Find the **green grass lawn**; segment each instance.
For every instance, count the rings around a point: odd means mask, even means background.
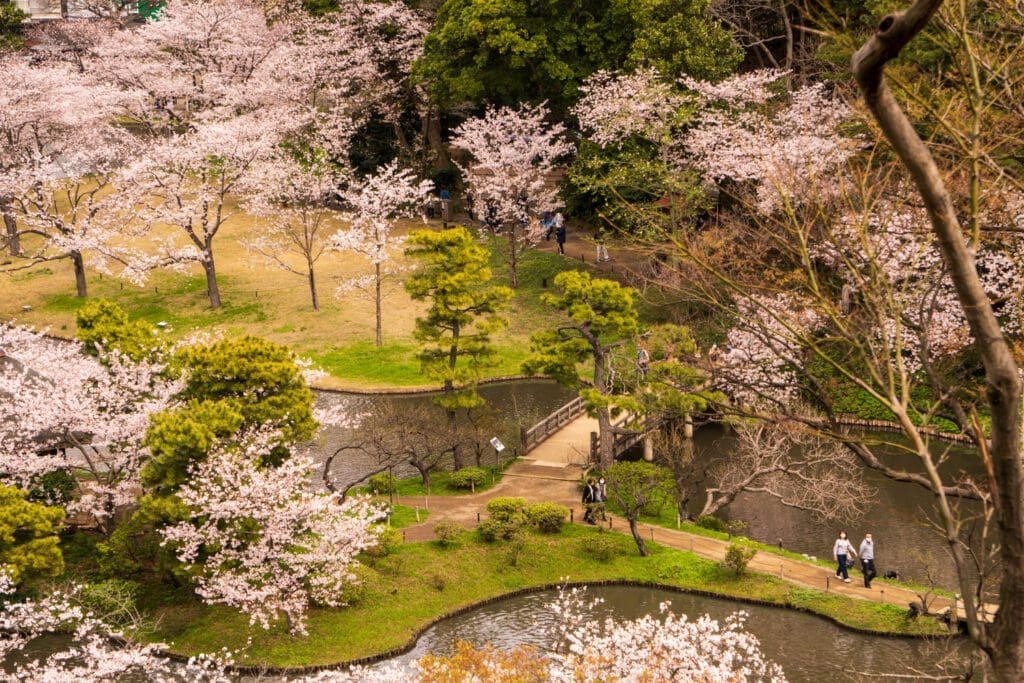
[[[147,638],[168,643],[176,653],[188,655],[227,649],[245,649],[248,638],[253,638],[240,663],[277,666],[299,666],[333,664],[400,647],[428,622],[455,609],[519,589],[568,581],[631,580],[787,605],[826,615],[855,628],[882,633],[940,635],[946,632],[940,623],[930,619],[906,620],[901,608],[797,587],[767,575],[751,574],[737,578],[693,554],[651,544],[652,556],[640,558],[630,537],[570,525],[558,536],[529,535],[514,562],[508,544],[483,544],[468,531],[455,547],[444,549],[435,542],[404,544],[395,554],[375,560],[365,569],[363,587],[352,592],[349,608],[312,610],[308,623],[308,636],[291,636],[281,624],[268,631],[249,626],[247,618],[230,608],[170,599],[150,613],[158,627]],[[602,563],[585,550],[598,533],[604,535],[617,549],[613,558]]]

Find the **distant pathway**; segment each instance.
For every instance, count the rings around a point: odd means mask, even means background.
[[[434,538],[433,528],[440,521],[451,521],[472,529],[480,519],[487,519],[486,504],[490,499],[501,496],[523,497],[530,502],[548,501],[561,504],[573,510],[573,520],[580,521],[583,512],[579,484],[582,474],[581,464],[587,461],[590,431],[596,431],[596,421],[584,415],[571,422],[509,468],[500,483],[487,491],[475,495],[431,497],[421,496],[396,498],[396,502],[409,506],[430,509],[429,521],[405,528],[404,533],[407,541],[422,541]],[[814,564],[758,550],[749,565],[750,569],[779,577],[794,584],[856,598],[889,603],[905,608],[919,597],[912,591],[877,579],[872,589],[864,589],[859,572],[852,573],[850,584],[836,579],[833,571]],[[729,542],[679,530],[640,524],[642,536],[663,545],[692,552],[701,557],[717,561],[724,559]],[[952,600],[937,596],[930,605],[931,611],[940,612],[949,608]],[[623,518],[610,518],[609,525],[613,531],[628,533],[628,523]],[[962,606],[958,606],[958,614],[963,617]]]

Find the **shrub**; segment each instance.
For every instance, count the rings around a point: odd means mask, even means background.
[[[472,490],[482,485],[487,480],[488,474],[487,470],[477,467],[467,467],[452,472],[449,479],[450,486],[457,489]]]
[[[380,531],[377,542],[374,546],[367,548],[364,552],[368,555],[375,558],[385,557],[394,553],[402,545],[403,541],[402,533],[398,530],[391,527],[383,527]]]
[[[725,524],[729,537],[742,535],[747,528],[747,522],[740,520],[730,520]]]
[[[732,573],[737,576],[744,574],[750,561],[757,552],[756,548],[751,547],[740,543],[734,542],[729,545],[724,559],[721,564],[721,566]]]
[[[552,534],[559,533],[569,513],[568,507],[553,503],[544,502],[531,505],[526,509],[526,516],[530,523],[536,527],[540,532]]]
[[[96,583],[90,583],[85,585],[78,596],[82,606],[99,617],[105,622],[120,626],[139,625],[142,620],[136,601],[140,590],[140,585],[133,581],[112,578]]]
[[[77,337],[81,340],[87,352],[96,355],[102,347],[105,351],[116,350],[136,361],[143,359],[159,346],[162,341],[156,336],[157,328],[143,321],[130,321],[126,312],[116,304],[106,299],[93,299],[83,305],[76,314]]]
[[[463,532],[463,528],[454,522],[448,521],[443,521],[434,526],[434,530],[438,543],[442,547],[450,547],[455,545]]]
[[[486,508],[492,520],[503,522],[512,522],[521,523],[525,518],[524,512],[527,504],[526,498],[516,497],[496,497],[488,502]]]
[[[581,543],[583,552],[600,562],[605,563],[610,562],[613,558],[619,554],[619,546],[615,539],[609,533],[600,533],[593,536],[585,538]]]
[[[696,521],[696,525],[703,528],[723,533],[728,533],[726,524],[718,518],[710,515],[705,515],[700,517]]]
[[[397,481],[392,474],[385,472],[370,477],[368,481],[369,488],[372,493],[382,495],[391,494],[397,490]]]
[[[377,570],[356,562],[350,569],[355,578],[343,584],[340,595],[340,602],[345,605],[353,605],[365,599],[372,592],[371,588],[377,583]]]
[[[508,547],[506,560],[509,566],[514,567],[518,566],[518,562],[525,548],[526,542],[521,529],[517,529],[510,537]]]
[[[429,584],[438,592],[442,592],[446,587],[450,581],[449,575],[445,571],[439,570],[431,574],[428,579]]]
[[[508,540],[514,537],[519,530],[521,525],[513,522],[506,522],[492,519],[481,522],[477,528],[477,532],[481,540],[490,543],[499,540]]]

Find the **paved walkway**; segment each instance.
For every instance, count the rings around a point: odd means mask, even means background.
[[[500,483],[491,489],[475,495],[432,497],[399,497],[395,502],[430,510],[429,521],[405,528],[404,534],[407,541],[422,541],[434,538],[433,528],[440,521],[453,521],[468,528],[474,527],[480,519],[487,519],[486,502],[497,496],[518,496],[533,502],[548,501],[561,504],[573,510],[573,520],[580,520],[583,514],[579,485],[586,456],[581,446],[584,437],[589,451],[589,433],[596,428],[596,421],[583,416],[570,423],[508,469]],[[854,572],[848,584],[836,579],[833,571],[811,563],[759,551],[748,564],[751,569],[776,576],[795,584],[857,598],[889,603],[905,608],[919,597],[913,591],[876,580],[872,589],[864,589],[859,572]],[[683,531],[641,524],[641,534],[659,544],[693,552],[701,557],[717,561],[724,558],[729,542]],[[937,596],[929,607],[934,612],[942,612],[951,606],[951,599]],[[628,533],[628,521],[611,516],[608,523],[613,531]],[[963,607],[958,605],[958,614],[963,617]]]

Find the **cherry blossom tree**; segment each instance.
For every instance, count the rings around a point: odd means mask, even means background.
[[[315,467],[307,456],[294,455],[278,466],[261,468],[256,464],[273,447],[271,435],[255,433],[235,447],[224,446],[193,467],[189,481],[179,490],[180,499],[193,510],[192,519],[161,529],[166,544],[171,544],[179,560],[197,571],[197,592],[206,602],[233,605],[250,616],[250,621],[267,628],[283,614],[293,632],[304,633],[304,619],[310,602],[332,606],[344,604],[344,588],[356,580],[352,572],[356,554],[376,543],[377,531],[371,523],[383,516],[381,510],[362,498],[349,498],[342,502],[337,494],[318,494],[309,489],[310,476]]]
[[[551,177],[557,163],[572,152],[573,147],[564,137],[565,129],[562,123],[546,123],[549,113],[544,105],[530,106],[524,105],[517,110],[506,107],[488,109],[483,117],[467,120],[452,132],[451,147],[467,151],[472,161],[457,164],[472,191],[479,206],[491,207],[509,239],[507,256],[512,287],[517,286],[517,260],[523,250],[540,239],[546,230],[538,223],[530,220],[545,211],[556,211],[560,205],[558,190]]]
[[[51,472],[67,472],[74,478],[76,489],[72,501],[53,501],[66,505],[69,514],[81,514],[107,532],[115,511],[135,502],[140,488],[139,473],[148,453],[142,442],[151,415],[172,405],[182,383],[166,379],[162,362],[132,361],[118,353],[103,353],[98,357],[86,354],[81,344],[52,340],[26,329],[0,325],[0,346],[6,355],[0,358],[0,457],[5,482],[29,489],[39,477]]]
[[[136,222],[144,229],[172,225],[183,240],[169,236],[156,239],[146,258],[132,271],[141,278],[145,271],[162,266],[184,267],[199,262],[205,274],[212,308],[221,306],[214,254],[214,240],[225,223],[235,214],[227,196],[243,188],[241,183],[256,164],[272,158],[278,145],[293,131],[311,123],[310,93],[316,88],[309,68],[294,68],[317,60],[302,60],[292,24],[286,21],[269,24],[259,4],[248,2],[173,0],[164,8],[159,21],[147,23],[136,30],[119,33],[91,48],[92,69],[102,78],[126,90],[145,94],[136,105],[121,112],[153,135],[135,161],[121,169],[122,184],[134,200]]]
[[[180,269],[197,262],[204,271],[211,308],[220,308],[221,302],[214,253],[215,239],[225,224],[237,214],[237,208],[229,199],[256,164],[271,157],[293,121],[285,111],[270,110],[220,121],[199,124],[190,132],[172,136],[154,145],[123,172],[135,196],[136,218],[144,227],[173,226],[184,241],[175,237],[156,238],[148,260],[140,261],[139,276],[156,267],[168,266]]]
[[[3,270],[30,268],[41,262],[67,259],[72,262],[79,297],[87,294],[86,257],[99,269],[108,271],[112,259],[125,261],[130,253],[116,245],[124,201],[111,188],[114,172],[135,150],[131,136],[113,126],[112,117],[137,98],[61,64],[33,65],[20,57],[10,56],[0,59],[0,66],[5,76],[5,87],[0,98],[0,212],[4,215],[6,234],[3,239],[13,254],[24,257]]]
[[[296,158],[292,152],[280,152],[255,168],[244,181],[249,199],[245,207],[262,222],[244,243],[247,248],[261,255],[265,261],[307,279],[313,310],[320,309],[315,265],[328,249],[329,238],[335,227],[333,222],[338,212],[330,205],[341,175],[324,157],[323,152],[314,152],[309,159]]]
[[[44,681],[90,681],[132,679],[136,678],[161,683],[179,683],[183,681],[195,681],[201,683],[226,683],[235,679],[224,671],[231,660],[230,655],[217,658],[202,655],[184,662],[170,659],[163,654],[164,646],[157,644],[140,644],[124,639],[122,631],[83,607],[81,586],[72,586],[37,599],[15,599],[15,586],[8,576],[1,575],[0,584],[0,660],[5,661],[5,680],[29,683]],[[61,645],[40,660],[26,649],[38,637],[58,631],[69,631],[74,637],[70,643]]]
[[[680,110],[687,102],[687,98],[673,89],[672,85],[664,80],[655,68],[647,68],[628,73],[597,72],[588,78],[580,88],[583,96],[572,110],[589,139],[602,147],[616,144],[627,138],[638,136],[656,143],[667,145],[680,117]]]
[[[830,94],[823,83],[815,83],[786,94],[786,102],[774,107],[771,84],[786,75],[785,71],[767,70],[736,76],[715,84],[684,77],[681,82],[705,102],[696,122],[682,141],[684,154],[680,154],[679,163],[693,165],[709,179],[757,183],[757,208],[765,213],[782,209],[784,201],[798,196],[807,183],[819,178],[818,190],[837,189],[832,174],[850,158],[857,146],[856,140],[839,135],[836,129],[852,115],[849,107],[839,98]]]
[[[376,325],[375,344],[382,345],[382,286],[392,260],[392,252],[404,242],[403,238],[393,235],[392,231],[398,219],[410,216],[420,209],[433,188],[432,181],[426,180],[417,182],[411,171],[399,168],[395,162],[378,169],[376,173],[362,181],[354,182],[340,194],[351,209],[351,228],[339,232],[332,237],[332,248],[356,252],[372,262],[374,270],[369,283],[375,303]],[[342,283],[339,292],[364,285],[362,278]]]

